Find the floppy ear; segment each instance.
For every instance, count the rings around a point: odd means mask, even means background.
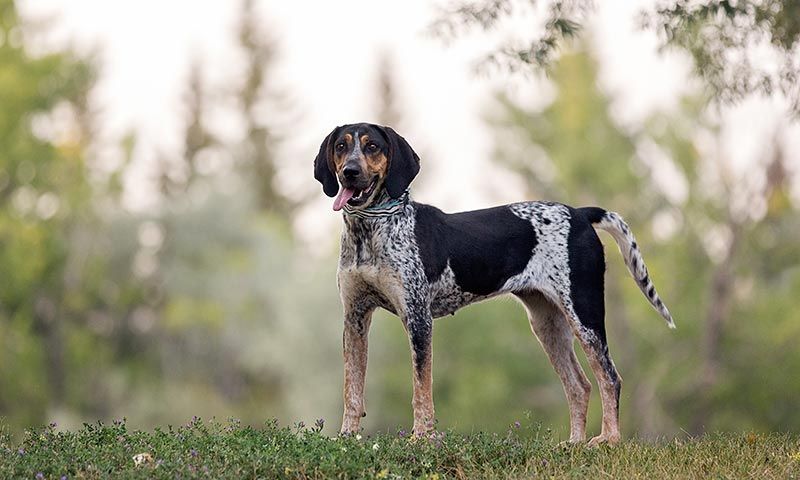
[[[398,198],[403,194],[419,171],[420,167],[419,158],[405,139],[389,127],[380,127],[387,138],[389,142],[389,158],[387,175],[385,181],[386,190],[392,198]]]
[[[322,142],[317,156],[314,161],[314,176],[323,186],[323,190],[326,195],[333,198],[338,192],[339,186],[335,176],[331,169],[329,160],[332,154],[332,144],[340,128],[336,126]]]

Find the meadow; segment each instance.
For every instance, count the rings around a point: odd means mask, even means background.
[[[323,420],[310,427],[300,424],[281,426],[274,420],[256,428],[231,420],[224,422],[195,418],[184,426],[159,428],[149,431],[130,431],[123,420],[109,425],[87,424],[78,431],[61,431],[54,425],[35,431],[29,431],[15,444],[6,432],[0,441],[0,477],[39,479],[160,478],[273,478],[277,479],[422,478],[426,479],[467,478],[647,478],[788,479],[800,477],[800,439],[795,435],[772,433],[719,433],[651,442],[628,439],[613,447],[590,448],[558,442],[548,430],[534,424],[513,424],[503,433],[458,433],[451,431],[438,432],[427,438],[413,438],[402,430],[369,436],[330,437],[321,433]]]

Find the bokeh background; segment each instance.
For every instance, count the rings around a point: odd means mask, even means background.
[[[720,103],[695,73],[697,60],[679,48],[664,50],[657,34],[636,20],[651,2],[597,2],[577,40],[565,43],[544,74],[476,67],[498,44],[531,28],[528,18],[446,39],[430,30],[443,13],[438,2],[369,2],[0,0],[0,418],[12,432],[55,421],[62,429],[124,417],[135,428],[184,423],[193,416],[260,424],[272,417],[284,424],[325,420],[328,434],[338,429],[342,404],[341,313],[335,279],[340,219],[312,176],[312,162],[320,141],[336,125],[364,120],[393,125],[422,156],[422,171],[414,185],[414,199],[454,211],[530,199],[548,199],[576,205],[597,204],[622,213],[634,229],[659,291],[674,315],[679,329],[668,331],[630,279],[613,242],[606,238],[608,326],[611,352],[624,379],[621,416],[624,433],[649,438],[701,433],[709,430],[800,431],[800,133],[790,101],[776,90]],[[564,439],[568,436],[568,413],[561,386],[529,328],[522,307],[508,298],[472,306],[434,324],[434,394],[440,428],[499,431],[516,421],[540,422]],[[410,429],[411,367],[408,343],[399,319],[379,312],[370,336],[366,432]],[[595,392],[590,412],[590,430],[599,431],[599,402]]]

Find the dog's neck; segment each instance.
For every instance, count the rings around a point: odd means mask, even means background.
[[[404,212],[405,208],[409,201],[409,190],[407,190],[396,199],[390,197],[386,189],[382,189],[379,193],[373,204],[363,208],[355,208],[346,204],[343,209],[345,217],[367,219],[382,218],[389,217]]]

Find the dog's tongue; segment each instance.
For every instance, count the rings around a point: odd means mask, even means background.
[[[333,210],[337,211],[341,210],[346,203],[352,198],[355,193],[353,189],[349,188],[342,188],[339,194],[335,200],[333,206]]]

